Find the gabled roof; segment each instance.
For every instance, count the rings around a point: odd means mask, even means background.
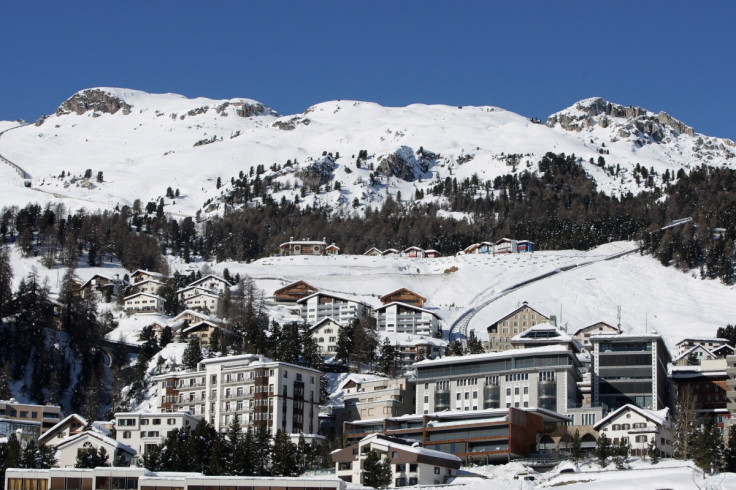
[[[68,445],[80,439],[93,438],[107,445],[126,452],[134,456],[138,453],[131,447],[116,440],[99,433],[91,431],[86,431],[70,436],[64,439],[56,445],[56,449],[59,450]]]
[[[131,278],[132,276],[141,275],[148,275],[152,277],[164,279],[166,279],[169,277],[165,275],[157,272],[155,272],[146,270],[138,269],[131,274]]]
[[[421,248],[416,246],[411,246],[404,249],[404,253],[405,252],[413,250],[425,252],[423,251],[425,250]]]
[[[685,358],[686,358],[697,350],[701,350],[715,359],[715,355],[711,351],[699,344],[697,344],[684,352],[672,360],[672,363],[676,363]]]
[[[124,282],[122,279],[118,278],[113,278],[100,274],[94,274],[94,275],[81,285],[80,288],[81,289],[85,288],[89,283],[96,278],[100,278],[104,279],[113,283],[123,284]]]
[[[189,284],[190,287],[195,286],[210,279],[214,279],[220,282],[224,283],[230,287],[234,285],[222,277],[212,274],[208,274],[208,275],[201,278]]]
[[[383,310],[395,305],[398,306],[416,311],[430,314],[439,319],[439,315],[429,310],[419,307],[415,306],[405,303],[395,301],[375,308],[376,312]]]
[[[318,292],[318,289],[302,280],[300,280],[295,282],[276,290],[273,294],[274,296],[278,294],[283,293],[299,285],[303,286],[307,289],[313,290],[314,292]]]
[[[340,327],[342,327],[342,326],[338,321],[331,317],[326,317],[319,321],[309,328],[309,332],[315,330],[319,328],[324,324],[328,322],[331,322],[335,324]]]
[[[328,249],[335,249],[340,250],[340,249],[336,244],[332,243],[325,248]]]
[[[426,303],[427,299],[420,295],[406,288],[401,288],[399,289],[391,292],[381,297],[380,299],[383,303],[384,299],[388,298],[393,295],[404,293],[408,293],[417,297],[417,298],[423,300],[421,301]]]
[[[200,285],[190,285],[179,289],[177,289],[176,293],[179,294],[185,291],[196,289],[202,290],[208,292],[209,292],[213,291],[209,289]]]
[[[323,296],[341,300],[346,301],[362,304],[368,306],[367,304],[357,300],[348,298],[343,296],[336,295],[329,293],[319,291],[314,293],[313,293],[308,296],[301,298],[296,303],[301,303],[306,301],[316,296]]]
[[[525,300],[522,304],[509,313],[501,317],[496,321],[492,322],[491,325],[497,324],[499,322],[515,314],[524,308],[528,308],[540,315],[548,319],[548,316],[543,314],[531,307],[529,305]]]
[[[88,422],[85,418],[77,414],[71,414],[63,419],[43,433],[38,439],[38,442],[44,442],[54,434],[59,429],[63,427],[69,423],[73,420],[77,420],[82,427],[87,426]]]
[[[510,243],[515,242],[519,243],[517,241],[509,238],[505,238],[505,237],[496,241],[495,244],[497,245],[501,243]]]
[[[391,248],[384,250],[382,253],[382,255],[398,254],[400,253],[399,250],[392,248]]]
[[[620,332],[620,328],[611,325],[605,322],[596,322],[596,323],[583,327],[575,331],[573,335],[575,336],[587,329],[589,329],[596,326],[600,326],[602,325],[610,328]]]
[[[279,248],[293,244],[296,245],[322,245],[326,246],[326,242],[324,241],[320,241],[300,240],[290,240],[289,242],[285,242],[279,245]]]
[[[620,415],[630,410],[635,412],[654,423],[661,426],[667,423],[669,412],[669,406],[657,411],[640,408],[632,404],[627,404],[614,411],[594,425],[594,430],[599,430],[604,424],[609,423]]]
[[[380,256],[382,253],[383,252],[375,247],[372,247],[366,251],[363,255],[369,255],[372,251],[376,251]]]
[[[157,299],[164,302],[166,301],[165,299],[157,295],[152,294],[143,292],[139,292],[124,298],[124,302],[132,298],[139,296],[145,296],[151,298]]]
[[[710,352],[717,356],[730,355],[736,353],[736,349],[730,345],[729,344],[725,344],[717,347],[714,347]],[[730,354],[722,354],[719,352],[723,350],[727,350],[730,351]]]
[[[199,318],[204,321],[217,321],[216,317],[202,313],[198,311],[190,309],[186,309],[177,315],[171,320],[170,324],[181,320],[186,315],[191,315]]]
[[[200,292],[196,293],[193,295],[183,299],[182,302],[186,302],[202,296],[211,297],[216,299],[220,299],[221,298],[218,294],[214,293],[209,290],[202,288],[199,289],[204,289]]]
[[[158,280],[159,279],[145,279],[145,280],[137,282],[132,285],[132,287],[136,287],[149,283],[153,283],[161,285],[165,285],[164,284],[163,282]]]

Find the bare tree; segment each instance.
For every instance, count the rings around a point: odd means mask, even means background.
[[[694,433],[698,422],[697,403],[696,397],[691,385],[685,385],[678,390],[674,416],[675,420],[674,427],[675,431],[673,444],[675,456],[682,459],[686,460],[690,457],[690,452],[694,439]]]

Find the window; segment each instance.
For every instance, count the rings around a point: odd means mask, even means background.
[[[131,438],[131,431],[123,431],[122,436],[124,439],[128,439]]]
[[[396,471],[399,472],[405,472],[406,470],[406,465],[404,464],[396,464]]]
[[[434,467],[434,474],[438,474],[439,476],[440,472],[440,468],[438,467]]]
[[[411,463],[409,466],[409,472],[416,472],[417,470],[417,464],[415,463]]]

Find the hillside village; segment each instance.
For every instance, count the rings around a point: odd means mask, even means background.
[[[150,385],[137,408],[116,412],[110,421],[97,421],[78,413],[62,417],[61,407],[5,401],[3,434],[13,434],[24,444],[36,441],[54,449],[59,468],[112,461],[116,467],[143,466],[151,470],[175,470],[160,458],[160,450],[173,444],[171,435],[203,430],[202,423],[232,439],[232,431],[272,441],[272,459],[285,450],[312,462],[299,466],[299,472],[325,468],[337,479],[320,487],[343,488],[344,483],[369,483],[378,472],[393,486],[456,482],[462,467],[515,462],[542,472],[565,461],[597,458],[619,463],[622,456],[646,461],[679,457],[702,450],[698,444],[715,444],[693,432],[692,441],[682,443],[683,419],[708,427],[722,442],[717,458],[730,458],[727,448],[736,442],[736,396],[736,354],[733,337],[700,336],[678,339],[673,350],[658,332],[632,333],[602,320],[572,330],[535,304],[524,301],[488,322],[483,331],[460,331],[446,309],[433,306],[435,300],[404,287],[375,292],[379,305],[347,292],[324,291],[310,284],[309,276],[261,293],[269,316],[290,320],[300,330],[297,337],[281,339],[302,344],[290,361],[269,358],[258,352],[229,355],[239,333],[228,313],[245,280],[238,276],[194,273],[170,295],[172,276],[141,269],[122,276],[96,273],[84,282],[77,280],[77,295],[117,307],[120,321],[136,318],[137,338],[126,337],[127,344],[160,348],[159,354],[150,353]],[[339,256],[339,246],[322,241],[292,239],[281,246],[281,260],[324,258]],[[474,244],[458,252],[458,257],[478,255],[534,255],[530,242],[505,239]],[[363,255],[374,260],[441,260],[419,247],[382,251],[373,247]],[[122,341],[115,330],[106,335],[113,343]],[[34,478],[50,478],[54,474],[36,470]],[[127,473],[143,480],[147,474],[139,472]],[[166,298],[177,303],[174,311]]]

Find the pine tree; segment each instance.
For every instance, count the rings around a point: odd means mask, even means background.
[[[709,418],[697,431],[694,437],[693,444],[692,458],[696,465],[705,472],[711,473],[719,471],[723,465],[724,450],[722,437],[717,427],[713,421]]]
[[[730,425],[728,431],[728,436],[727,445],[724,451],[724,470],[728,472],[736,472],[736,425]]]
[[[283,431],[280,428],[275,435],[271,459],[271,473],[275,476],[295,476],[299,473],[296,470],[298,466],[298,462],[296,456],[297,449],[293,443],[289,440],[289,436]]]
[[[650,461],[652,465],[656,465],[660,461],[661,455],[661,451],[658,447],[656,442],[656,438],[653,438],[649,443],[647,447],[647,451]]]
[[[630,453],[630,447],[627,439],[622,438],[618,444],[614,444],[612,448],[612,454],[615,466],[619,470],[624,470],[628,457]]]
[[[605,433],[600,435],[596,445],[594,452],[595,457],[598,459],[600,466],[605,467],[607,464],[607,458],[611,455],[612,449],[610,440],[607,437]]]
[[[467,354],[479,354],[485,351],[482,345],[482,342],[476,337],[475,330],[471,330],[468,337],[467,342]]]
[[[582,458],[582,443],[580,433],[578,429],[576,429],[575,433],[572,438],[570,444],[570,455],[573,462],[576,463]]]
[[[363,485],[376,488],[384,488],[392,484],[391,477],[392,479],[390,463],[387,457],[382,461],[379,453],[372,448],[367,454],[363,462],[362,467]]]
[[[184,351],[182,357],[182,365],[188,369],[194,369],[200,361],[204,359],[198,336],[192,336],[189,341],[187,346]]]
[[[385,337],[381,347],[379,356],[379,371],[387,376],[392,377],[396,375],[397,350],[391,343],[388,337]]]
[[[12,282],[13,274],[10,262],[10,255],[9,250],[7,247],[0,245],[0,322],[9,313],[12,299]]]

